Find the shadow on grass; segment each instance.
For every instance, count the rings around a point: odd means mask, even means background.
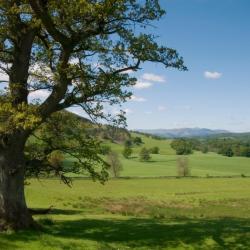
[[[164,221],[149,219],[107,219],[103,220],[95,219],[86,219],[70,221],[61,221],[52,226],[48,226],[42,234],[46,234],[53,237],[53,241],[50,243],[51,247],[57,247],[61,244],[60,239],[92,240],[108,247],[106,249],[113,249],[107,246],[116,244],[123,247],[153,249],[160,249],[170,247],[177,247],[192,246],[196,249],[250,249],[250,219],[243,219],[225,218],[214,220],[203,220],[179,219],[168,221]],[[35,232],[22,232],[9,235],[4,235],[4,239],[10,242],[11,240],[30,241],[38,240],[41,233]]]
[[[56,209],[54,208],[50,210],[48,214],[51,215],[73,215],[78,214],[82,212],[81,210],[77,210],[63,209]]]
[[[48,208],[50,209],[38,208],[29,208],[33,211],[31,213],[34,215],[69,215],[80,214],[81,212],[81,210],[76,210],[64,209]]]
[[[143,161],[141,162],[148,163],[164,163],[175,162],[176,164],[176,159],[172,159],[168,160],[164,159],[160,160],[161,159],[154,160],[156,159],[151,159],[147,161]]]

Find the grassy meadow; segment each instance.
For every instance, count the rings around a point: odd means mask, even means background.
[[[9,232],[0,235],[0,249],[7,250],[100,250],[120,250],[135,249],[139,250],[168,249],[250,249],[250,178],[236,177],[243,175],[250,176],[250,158],[234,157],[230,158],[211,153],[204,154],[196,152],[188,157],[192,175],[205,178],[176,178],[177,173],[176,164],[177,157],[171,148],[169,140],[157,140],[143,136],[144,145],[133,148],[133,155],[129,160],[119,155],[123,165],[122,177],[132,177],[121,179],[111,179],[105,185],[86,179],[76,178],[71,189],[55,179],[28,180],[29,184],[26,187],[26,196],[29,207],[34,208],[46,208],[53,206],[51,213],[34,217],[43,226],[41,231],[22,231],[17,233]],[[140,162],[138,156],[141,147],[152,147],[157,145],[160,149],[160,154],[154,154],[149,162]],[[122,153],[123,145],[106,142],[115,152]],[[65,164],[69,164],[72,160],[68,157]],[[171,178],[155,178],[155,177],[171,176]],[[208,178],[213,176],[219,176],[222,178]],[[231,176],[234,178],[226,178],[222,176]],[[146,178],[131,178],[133,177],[148,177]]]
[[[176,156],[175,151],[170,147],[171,140],[158,140],[138,134],[131,134],[134,136],[140,136],[143,141],[142,146],[133,146],[133,155],[129,159],[125,159],[122,155],[123,148],[124,148],[123,144],[113,143],[106,141],[105,144],[111,147],[113,151],[115,151],[120,154],[120,159],[123,166],[123,170],[121,173],[121,177],[152,177],[177,176],[177,160],[180,156]],[[242,157],[228,157],[216,154],[217,153],[208,153],[204,154],[200,152],[194,152],[193,154],[188,156],[189,166],[192,176],[204,177],[213,176],[250,176],[250,158]],[[155,146],[160,148],[160,154],[151,154],[151,160],[148,162],[141,162],[138,155],[142,147],[151,148]],[[66,158],[66,164],[71,164],[71,158]]]
[[[50,214],[35,217],[43,226],[43,231],[27,231],[15,233],[0,234],[0,243],[1,249],[8,250],[20,249],[43,250],[79,249],[88,250],[97,249],[101,250],[128,249],[148,250],[153,249],[250,249],[250,179],[246,178],[220,179],[208,178],[206,179],[145,179],[111,180],[104,185],[87,180],[76,180],[70,189],[56,180],[31,180],[26,189],[26,195],[29,206],[35,208],[46,208],[51,205],[55,206]]]
[[[134,136],[138,136],[142,138],[143,142],[142,146],[133,147],[133,156],[128,160],[121,156],[120,159],[123,165],[123,171],[121,172],[121,176],[126,177],[149,177],[172,176],[177,176],[177,160],[178,156],[176,156],[175,151],[170,147],[171,140],[159,140],[141,135],[135,134],[131,134]],[[240,175],[250,176],[250,158],[242,157],[227,157],[213,153],[204,154],[200,152],[194,152],[193,154],[188,156],[191,173],[192,176],[206,177],[209,176],[242,176]],[[151,148],[155,146],[160,147],[160,154],[152,154],[150,162],[140,162],[138,155],[142,147]],[[111,143],[105,143],[111,146],[112,150],[121,153],[123,149],[123,145]]]

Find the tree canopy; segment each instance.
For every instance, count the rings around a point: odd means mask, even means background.
[[[151,62],[160,63],[166,67],[176,68],[182,70],[187,70],[176,50],[158,44],[155,36],[147,33],[147,27],[166,13],[160,6],[158,0],[38,0],[10,0],[0,2],[0,72],[8,75],[8,79],[0,79],[1,88],[0,99],[0,155],[1,159],[0,166],[1,175],[0,182],[0,218],[13,228],[29,227],[32,223],[26,207],[23,188],[24,176],[27,171],[42,171],[47,168],[30,168],[24,158],[29,157],[29,162],[35,163],[32,159],[34,152],[24,152],[27,148],[27,141],[34,132],[50,119],[51,115],[66,108],[78,106],[94,121],[106,120],[115,126],[125,124],[124,111],[114,117],[104,107],[120,104],[130,98],[132,88],[137,79],[130,73],[140,69],[144,62]],[[103,180],[103,167],[97,173],[90,165],[99,160],[96,151],[85,147],[81,152],[86,158],[82,164],[92,175]],[[35,99],[31,97],[41,92],[45,98]],[[84,142],[87,146],[90,138],[84,138]],[[62,143],[67,150],[68,145]]]
[[[2,92],[0,114],[2,118],[1,135],[3,136],[17,130],[33,131],[53,113],[72,106],[80,106],[86,114],[94,120],[105,119],[119,124],[124,122],[124,112],[115,117],[105,111],[104,104],[114,105],[126,101],[131,95],[131,88],[137,81],[129,72],[138,70],[143,62],[149,61],[162,63],[166,67],[174,67],[182,70],[186,69],[176,50],[158,45],[153,35],[146,33],[146,29],[152,20],[158,20],[165,12],[160,7],[158,1],[154,0],[141,1],[127,0],[79,1],[32,0],[28,1],[8,1],[0,3],[0,24],[1,28],[0,39],[0,69],[9,75],[9,83]],[[48,97],[44,100],[31,99],[32,94],[41,92]]]

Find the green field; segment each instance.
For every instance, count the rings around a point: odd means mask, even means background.
[[[149,177],[172,176],[177,176],[177,158],[180,156],[176,156],[175,151],[170,147],[171,140],[158,140],[138,134],[132,134],[135,136],[140,136],[144,143],[140,146],[133,147],[133,154],[129,159],[125,159],[121,154],[124,147],[122,144],[106,142],[105,145],[109,145],[112,149],[120,154],[120,159],[123,166],[123,170],[121,173],[121,177]],[[227,157],[213,153],[204,154],[200,152],[194,152],[193,154],[188,156],[189,162],[189,167],[191,170],[191,175],[194,176],[204,177],[211,176],[242,176],[240,175],[250,176],[250,158],[242,157]],[[150,148],[158,145],[160,149],[160,154],[154,154],[149,162],[140,162],[138,155],[142,147]],[[71,159],[67,158],[67,164],[71,164]]]
[[[54,205],[50,214],[37,216],[34,218],[43,226],[40,231],[7,232],[0,235],[0,249],[7,250],[95,250],[118,250],[136,249],[140,250],[167,249],[250,249],[250,178],[243,178],[243,176],[250,176],[250,159],[241,157],[228,158],[212,153],[204,154],[197,152],[189,156],[189,165],[191,169],[191,175],[205,178],[176,178],[177,172],[175,152],[171,149],[169,140],[157,140],[143,136],[144,145],[133,148],[133,155],[129,160],[121,156],[123,145],[106,142],[115,151],[119,153],[123,166],[122,177],[131,177],[124,179],[111,179],[105,185],[85,179],[76,179],[71,189],[54,179],[29,180],[29,185],[26,186],[26,195],[29,208],[47,208]],[[161,154],[153,155],[149,162],[139,162],[138,154],[142,146],[149,147],[158,146]],[[72,159],[66,158],[66,164],[70,164]],[[152,178],[165,176],[173,176],[170,178]],[[212,176],[219,176],[222,178],[207,178]],[[232,178],[225,178],[221,176],[235,176]]]
[[[209,153],[205,154],[198,152],[196,152],[188,157],[189,161],[189,166],[191,170],[191,175],[194,176],[204,177],[213,176],[242,176],[240,175],[250,176],[250,158],[240,157],[233,157],[231,158],[219,155],[215,153]],[[174,155],[161,155],[163,154],[155,155],[151,155],[152,159],[148,162],[141,162],[139,159],[138,154],[133,154],[130,159],[125,159],[121,154],[120,159],[124,170],[120,173],[122,177],[149,177],[172,176],[177,176],[177,160],[178,156]]]
[[[106,250],[121,249],[233,249],[250,249],[250,178],[237,178],[205,179],[147,179],[111,180],[103,186],[98,183],[94,183],[89,180],[75,180],[73,187],[69,188],[55,180],[31,180],[26,189],[27,199],[30,207],[37,208],[46,208],[51,205],[55,206],[51,214],[35,217],[43,226],[43,231],[28,231],[16,233],[6,233],[0,235],[0,249],[7,250],[13,250],[17,249],[28,250],[70,249],[75,250],[81,249],[85,250],[92,249]]]

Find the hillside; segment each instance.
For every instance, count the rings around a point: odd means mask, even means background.
[[[98,126],[92,123],[87,119],[76,116],[73,114],[67,114],[68,119],[79,119],[79,122],[88,123],[87,133],[97,138],[101,141],[103,146],[108,146],[113,151],[118,152],[124,170],[121,173],[121,177],[152,177],[175,176],[177,175],[177,161],[179,157],[171,147],[171,139],[163,139],[150,135],[132,132],[127,131],[127,130],[106,125]],[[250,158],[242,157],[226,157],[212,152],[205,154],[195,151],[193,154],[188,156],[189,166],[192,176],[200,176],[204,177],[209,176],[242,176],[240,175],[250,176]],[[157,146],[159,149],[159,154],[151,154],[151,160],[148,162],[142,162],[139,158],[139,152],[144,147],[149,149]],[[132,148],[133,152],[131,157],[127,159],[123,157],[122,152],[126,141],[132,141],[137,137],[141,137],[142,143],[138,145],[136,144],[132,144]],[[68,166],[72,165],[73,159],[67,156],[65,160],[65,165]],[[216,135],[219,136],[229,136],[229,134]],[[106,159],[105,154],[102,158]]]
[[[139,129],[138,132],[155,135],[158,136],[166,138],[184,138],[201,137],[205,137],[215,135],[225,134],[229,134],[231,132],[224,130],[214,130],[203,128],[183,128],[179,129]]]
[[[141,136],[143,143],[142,145],[133,147],[133,155],[130,159],[126,159],[121,155],[120,157],[124,169],[120,176],[140,177],[141,176],[148,177],[171,176],[177,176],[177,159],[180,157],[176,155],[174,150],[170,147],[171,140],[168,139],[164,140],[158,140],[151,137],[143,136],[135,133],[131,136]],[[243,174],[249,176],[250,174],[250,158],[240,157],[233,157],[231,158],[222,156],[215,153],[210,153],[204,154],[200,152],[194,152],[194,154],[188,156],[189,162],[189,166],[191,170],[191,175],[204,177],[209,176],[234,176]],[[150,148],[155,146],[157,146],[161,149],[159,154],[152,154],[152,159],[148,162],[142,162],[139,160],[138,153],[142,147]],[[114,151],[115,150],[121,154],[123,149],[123,145],[108,143]]]

